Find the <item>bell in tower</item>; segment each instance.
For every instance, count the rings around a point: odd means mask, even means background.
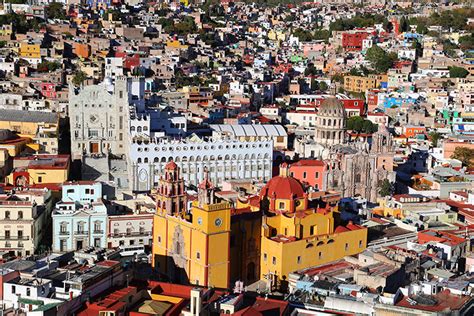
[[[157,211],[168,215],[172,215],[186,213],[187,197],[184,186],[184,180],[180,176],[180,170],[174,161],[170,161],[165,167],[164,176],[160,177],[157,198]]]
[[[198,186],[198,202],[200,207],[202,207],[206,205],[214,204],[214,197],[215,189],[214,185],[210,182],[209,177],[209,172],[206,166],[204,169],[204,179]]]

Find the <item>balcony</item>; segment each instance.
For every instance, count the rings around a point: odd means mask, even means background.
[[[95,230],[94,229],[93,234],[102,234],[105,232],[102,230]]]
[[[0,236],[0,240],[29,240],[29,236]]]
[[[122,233],[111,233],[110,232],[109,237],[119,238],[117,237],[143,237],[152,236],[152,232],[150,231],[148,232],[140,232]]]
[[[70,232],[68,231],[60,231],[59,234],[60,235],[64,236],[65,235],[70,235]]]
[[[75,231],[74,234],[77,235],[88,235],[88,231],[84,231],[82,230],[80,231]]]

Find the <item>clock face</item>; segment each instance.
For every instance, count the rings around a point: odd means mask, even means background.
[[[217,218],[215,221],[215,225],[219,227],[220,226],[222,225],[222,219],[221,218]]]

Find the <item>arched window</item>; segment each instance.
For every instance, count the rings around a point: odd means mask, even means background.
[[[142,161],[141,157],[140,159],[139,157],[137,160],[137,163],[141,163]]]

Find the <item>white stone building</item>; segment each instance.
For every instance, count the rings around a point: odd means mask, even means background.
[[[273,141],[271,137],[255,141],[241,141],[229,137],[209,138],[201,138],[193,135],[185,139],[175,140],[164,138],[152,138],[148,140],[133,140],[130,146],[130,173],[131,189],[135,191],[148,191],[157,185],[160,176],[167,162],[173,160],[181,169],[184,180],[191,185],[196,185],[204,179],[204,168],[208,167],[210,180],[219,186],[223,181],[231,179],[255,179],[266,181],[271,178],[271,172],[273,156]]]

